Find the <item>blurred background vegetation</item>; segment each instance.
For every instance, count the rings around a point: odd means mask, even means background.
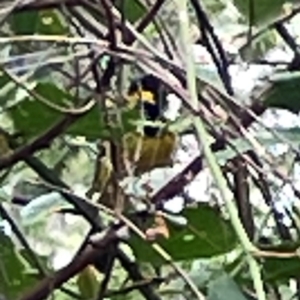
[[[299,255],[300,213],[299,199],[300,84],[299,21],[300,3],[296,0],[187,0],[188,24],[190,44],[184,45],[182,33],[182,14],[180,0],[7,0],[0,2],[0,300],[59,299],[207,299],[211,300],[276,299],[290,300],[300,298],[300,266]],[[92,230],[108,229],[113,218],[84,196],[91,186],[97,162],[97,142],[105,140],[119,141],[132,128],[137,115],[121,101],[131,80],[146,73],[152,73],[165,83],[170,90],[168,116],[172,119],[169,125],[179,138],[173,165],[155,169],[137,178],[130,174],[118,182],[132,199],[147,197],[156,210],[164,211],[167,238],[159,236],[155,245],[138,233],[151,229],[152,213],[146,216],[147,226],[136,221],[126,242],[118,244],[109,257],[112,264],[102,273],[89,263],[80,264],[80,250],[85,246]],[[199,101],[199,114],[209,134],[208,141],[229,188],[238,214],[236,223],[206,160],[200,155],[201,145],[191,122],[196,114],[188,105],[186,55],[187,47],[193,57]],[[238,232],[243,228],[251,248],[246,247]],[[249,256],[259,268],[254,271],[249,262]],[[124,211],[124,216],[130,218],[137,213]],[[100,250],[99,260],[108,260]],[[64,278],[57,284],[51,279],[60,277]],[[108,97],[114,105],[106,105]]]

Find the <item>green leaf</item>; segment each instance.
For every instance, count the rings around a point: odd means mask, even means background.
[[[225,8],[226,10],[226,3],[225,1],[215,0],[211,0],[209,1],[205,1],[205,7],[207,10],[208,11],[213,14],[220,14]]]
[[[96,274],[96,270],[89,266],[80,272],[77,278],[77,285],[81,295],[84,299],[94,299],[96,298],[99,287],[99,283]]]
[[[53,9],[54,10],[44,10],[39,13],[39,18],[36,29],[37,33],[42,34],[51,35],[63,35],[68,33],[67,26],[64,24],[61,13],[57,10]]]
[[[295,257],[291,258],[282,259],[278,258],[267,258],[263,265],[264,267],[265,276],[264,277],[266,281],[271,282],[276,282],[280,281],[283,282],[287,282],[291,279],[296,279],[299,277],[300,267],[300,261],[298,257]]]
[[[140,19],[147,11],[146,7],[138,0],[119,0],[115,1],[115,6],[119,8],[120,11],[124,10],[124,14],[126,19],[131,22],[133,23]]]
[[[59,120],[61,113],[56,111],[42,103],[38,100],[34,100],[27,97],[25,100],[18,104],[11,107],[8,111],[13,120],[15,126],[17,130],[21,132],[27,137],[32,137],[42,133],[51,126],[54,122]],[[70,102],[72,102],[73,98],[71,95],[59,89],[55,84],[47,83],[38,83],[33,90],[36,93],[45,98],[50,102],[60,106],[66,107],[67,103],[70,107]]]
[[[274,131],[283,139],[280,139],[275,136],[270,132],[265,131],[261,131],[257,138],[264,146],[270,146],[275,145],[281,143],[287,144],[296,148],[299,146],[300,136],[300,127],[294,126],[296,127],[284,128],[279,128]]]
[[[222,218],[217,211],[205,204],[199,204],[198,208],[189,208],[184,210],[183,215],[188,221],[187,225],[183,227],[176,226],[174,223],[168,223],[171,238],[162,240],[157,242],[170,254],[174,261],[190,260],[192,259],[210,257],[228,252],[234,248],[236,244],[236,238],[230,224]],[[130,243],[136,256],[140,260],[150,262],[159,265],[164,263],[163,259],[159,256],[155,252],[149,243],[142,241],[138,236],[134,236],[130,239]]]
[[[283,0],[233,0],[234,4],[243,15],[248,22],[250,21],[254,25],[263,25],[268,23],[272,21],[282,13],[282,6],[287,1]]]
[[[7,74],[3,73],[0,70],[0,104],[2,107],[6,105],[8,101],[14,99],[14,96],[16,92],[16,85],[12,82]]]
[[[68,134],[84,136],[89,139],[107,138],[112,136],[120,138],[123,134],[134,128],[133,121],[137,118],[138,114],[133,110],[121,109],[119,110],[120,116],[119,120],[113,125],[110,131],[106,129],[107,124],[104,119],[104,115],[99,111],[99,107],[96,107],[87,114],[81,118],[73,125],[67,130]]]
[[[207,299],[210,300],[228,300],[226,299],[235,300],[245,300],[247,299],[243,294],[237,284],[226,274],[225,274],[214,280],[209,283],[208,291],[208,295]]]
[[[9,237],[0,232],[0,258],[1,256],[0,265],[0,290],[5,296],[9,300],[17,299],[21,295],[23,294],[25,290],[32,286],[37,280],[32,276],[26,273],[28,269],[29,265],[21,254],[17,251]]]
[[[262,95],[261,100],[265,103],[267,107],[286,109],[294,113],[298,113],[300,110],[300,96],[299,92],[300,76],[300,72],[286,72],[280,75],[272,76],[270,79],[270,88],[266,89],[266,91]]]
[[[274,283],[279,281],[282,282],[286,282],[293,278],[295,279],[299,277],[300,267],[300,260],[298,256],[287,258],[274,257],[264,258],[262,263],[264,272],[264,279],[268,282]],[[280,253],[296,253],[298,250],[300,245],[299,241],[297,242],[284,242],[278,245],[274,246],[261,246],[260,248],[263,250],[278,253],[278,256],[280,256]]]
[[[63,22],[62,17],[59,11],[54,9],[48,9],[50,10],[36,11],[29,11],[17,13],[12,15],[11,20],[11,27],[15,34],[25,35],[36,34],[36,33],[41,34],[46,34],[50,35],[51,34],[62,35],[68,33],[67,27]]]
[[[43,184],[40,185],[25,181],[19,180],[14,186],[14,194],[17,195],[18,195],[26,199],[32,199],[38,197],[47,193],[51,191],[52,190],[48,188],[42,185]],[[25,177],[24,180],[26,180]]]
[[[28,97],[20,103],[11,107],[8,111],[9,114],[13,120],[16,131],[21,133],[28,139],[34,137],[43,133],[61,119],[64,115],[64,114],[47,106],[38,100],[33,100]],[[137,118],[138,115],[136,111],[132,110],[119,110],[120,116],[120,120],[112,125],[112,129],[109,133],[106,129],[106,123],[104,119],[104,114],[100,111],[98,106],[96,106],[85,115],[79,118],[77,122],[76,122],[67,129],[66,133],[73,135],[85,136],[89,139],[93,139],[104,138],[111,135],[120,136],[125,132],[133,129],[132,121]],[[34,91],[45,98],[52,103],[65,107],[70,107],[70,104],[74,102],[73,96],[70,94],[58,88],[55,84],[43,82],[44,83],[38,83]]]
[[[115,0],[114,5],[123,16],[121,17],[128,21],[132,23],[134,23],[137,21],[146,14],[148,10],[146,6],[139,0]],[[91,11],[91,15],[99,22],[105,24],[107,27],[107,21],[105,9],[102,6],[100,9],[102,15],[100,15],[96,13]]]
[[[248,61],[249,61],[264,57],[268,51],[276,46],[277,42],[277,37],[276,32],[272,31],[266,31],[253,40],[250,44],[246,43],[246,45],[240,48],[239,52],[243,60]]]
[[[269,131],[265,130],[261,130],[254,135],[255,139],[262,145],[267,148],[274,146],[278,144],[286,144],[292,147],[296,148],[299,146],[300,136],[300,127],[294,126],[296,127],[284,128],[278,128],[273,130],[276,132],[276,135]],[[221,151],[217,151],[215,154],[219,164],[223,166],[227,163],[227,161],[237,156],[236,149],[238,149],[239,153],[242,153],[254,149],[252,145],[250,145],[249,141],[244,138],[233,139],[232,143],[233,148],[229,147]]]
[[[23,35],[27,35],[34,34],[36,31],[37,23],[39,19],[39,15],[38,11],[34,10],[31,11],[21,12],[14,14],[12,14],[11,19],[11,27],[15,34]]]

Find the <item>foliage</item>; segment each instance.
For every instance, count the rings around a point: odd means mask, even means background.
[[[189,19],[195,29],[188,51],[195,56],[196,80],[200,114],[192,109],[189,97],[191,90],[185,79],[190,73],[186,63],[183,38],[191,33],[184,31],[180,1],[72,1],[16,1],[2,2],[0,9],[1,36],[0,41],[0,180],[0,299],[46,299],[52,290],[52,299],[176,299],[202,297],[211,300],[236,299],[284,299],[298,293],[290,283],[299,283],[299,208],[297,203],[299,174],[299,123],[296,116],[299,112],[299,65],[298,36],[293,36],[291,28],[297,28],[299,8],[296,1],[268,0],[188,1]],[[181,106],[174,119],[158,125],[172,132],[170,144],[172,149],[175,135],[180,137],[176,154],[159,163],[151,157],[158,156],[157,146],[169,155],[172,151],[157,137],[139,147],[140,134],[135,131],[146,124],[139,109],[128,106],[125,94],[131,77],[152,72],[172,93],[181,98]],[[196,116],[201,118],[209,135],[207,139],[233,197],[229,204],[221,188],[211,177],[217,170],[198,153],[202,148],[194,124]],[[111,158],[114,169],[98,202],[86,196],[101,162],[99,156],[105,141],[111,145]],[[262,77],[255,76],[253,86],[239,86],[239,73],[234,74],[234,68],[242,69],[246,66],[264,68]],[[140,158],[153,172],[140,172],[137,156],[140,148],[147,154]],[[138,137],[131,149],[126,149],[125,140],[132,132]],[[270,61],[271,53],[283,50],[285,61]],[[168,204],[175,201],[183,203],[183,207],[174,212],[167,210]],[[195,147],[193,153],[183,144],[192,134]],[[112,226],[117,220],[129,229],[125,234]],[[126,202],[121,216],[116,213],[120,207],[115,202]],[[181,156],[188,156],[188,162],[176,163]],[[102,233],[101,237],[90,236],[90,231]],[[165,169],[172,171],[172,178],[167,178]],[[238,214],[231,213],[233,201]],[[285,113],[284,124],[277,120]],[[249,239],[249,247],[242,237]],[[263,290],[256,289],[261,283]]]

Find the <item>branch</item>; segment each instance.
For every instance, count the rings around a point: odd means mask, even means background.
[[[129,293],[135,290],[145,286],[150,286],[155,285],[153,286],[160,284],[164,282],[164,279],[162,278],[148,278],[150,279],[146,279],[139,281],[138,281],[129,286],[126,287],[119,290],[111,290],[106,292],[105,296],[109,298],[112,297],[120,295],[124,295]]]
[[[282,217],[280,212],[277,209],[274,202],[275,202],[272,195],[271,190],[271,186],[267,180],[267,175],[260,172],[257,172],[257,177],[252,174],[251,176],[254,184],[255,184],[260,191],[266,203],[270,208],[274,219],[276,228],[281,239],[286,240],[292,240],[292,237],[290,232],[289,231],[287,226],[282,222],[281,221]],[[258,156],[253,150],[247,152],[248,156],[253,163],[257,165],[261,168],[263,168],[263,165]]]
[[[76,9],[76,7],[71,7],[71,5],[68,9],[70,13],[78,22],[85,30],[89,31],[93,34],[98,38],[104,39],[105,38],[105,34],[101,31],[101,29],[97,27],[95,23],[90,21],[90,20],[88,19],[92,17],[90,15],[86,13]]]
[[[95,230],[99,229],[99,225],[100,221],[98,210],[92,205],[83,199],[72,194],[65,192],[61,192],[62,196],[78,210],[82,216],[86,218],[86,219]],[[56,186],[70,190],[68,186],[58,178],[54,172],[37,159],[34,157],[27,157],[26,162],[32,169],[36,171],[39,176],[44,180]],[[145,280],[139,269],[138,265],[129,258],[121,249],[117,249],[117,253],[116,257],[120,262],[123,267],[128,273],[130,278],[133,282]],[[148,285],[139,287],[140,292],[146,299],[151,300],[160,300],[160,298],[154,291],[150,285]],[[103,261],[107,256],[106,250],[104,253],[100,253],[95,261],[95,265],[103,265]]]
[[[274,26],[278,33],[284,41],[294,53],[295,55],[299,55],[299,47],[297,43],[295,38],[290,34],[288,30],[284,24],[280,22],[276,22],[274,25]]]
[[[35,267],[41,275],[46,275],[45,271],[38,258],[30,246],[25,237],[21,231],[18,225],[6,210],[0,202],[0,214],[1,218],[7,221],[16,237],[17,237],[20,243],[28,253],[31,258],[33,263]]]
[[[98,210],[91,204],[83,199],[73,194],[61,192],[61,194],[70,204],[74,206],[78,213],[86,219],[90,224],[92,228],[96,231],[101,227],[101,220],[99,216]],[[60,180],[52,170],[48,168],[45,164],[35,157],[30,156],[25,159],[26,163],[45,181],[51,184],[62,188],[69,189],[69,188],[64,182]]]
[[[204,43],[208,51],[211,55],[220,76],[223,82],[225,88],[228,94],[233,95],[234,93],[233,88],[231,82],[231,78],[228,69],[229,63],[227,59],[225,51],[220,41],[214,31],[214,29],[209,20],[207,15],[201,6],[200,2],[196,0],[190,0],[196,13],[197,18],[199,26],[202,32],[202,35],[205,43]],[[219,60],[215,52],[215,48],[219,55]],[[207,36],[208,32],[211,38],[211,39]],[[215,45],[211,45],[211,40],[214,44]]]
[[[105,275],[101,283],[97,298],[97,300],[102,300],[106,297],[105,296],[109,282],[111,279],[113,273],[113,269],[116,255],[117,245],[112,244],[111,246],[110,244],[110,249],[107,249],[108,255],[108,259],[106,262],[105,271],[104,273]]]
[[[200,155],[195,158],[185,169],[174,177],[154,195],[151,199],[152,203],[155,203],[160,209],[163,203],[163,202],[183,192],[184,187],[191,182],[192,179],[202,170],[203,166],[202,156]],[[241,124],[245,127],[249,127],[252,123],[254,121],[254,117],[245,109],[240,116],[241,120]],[[260,115],[264,112],[266,108],[262,103],[256,102],[251,105],[249,109],[256,115]],[[216,152],[222,150],[226,148],[226,144],[224,140],[219,139],[211,145],[212,152]]]
[[[31,258],[34,266],[38,271],[40,276],[45,276],[46,272],[39,259],[29,244],[26,238],[23,234],[18,225],[10,215],[5,209],[1,203],[0,204],[0,216],[8,222],[12,229],[12,230],[18,239],[21,244],[28,253],[28,254]],[[75,299],[79,299],[80,298],[77,294],[70,290],[66,288],[61,287],[61,292],[62,290],[65,294],[70,295]]]
[[[43,134],[27,144],[15,150],[11,155],[2,157],[0,160],[0,171],[11,166],[20,161],[31,155],[35,152],[44,148],[48,147],[52,140],[53,140],[57,137],[69,127],[80,117],[81,117],[89,111],[85,111],[81,114],[75,115],[67,115],[62,119],[56,123],[56,124]]]
[[[128,257],[125,253],[120,250],[118,250],[117,257],[120,262],[122,266],[128,273],[130,277],[130,278],[133,282],[137,282],[144,281],[145,279],[142,275],[137,264],[130,259]],[[151,285],[142,285],[137,287],[141,293],[146,299],[151,300],[161,300],[159,296],[155,293]]]
[[[159,10],[162,6],[164,4],[165,0],[157,0],[153,6],[152,6],[141,20],[137,26],[136,29],[139,33],[143,32],[146,27],[152,22]],[[133,38],[134,40],[134,37]]]
[[[240,49],[249,47],[252,43],[268,30],[276,29],[276,24],[282,23],[280,24],[282,24],[287,22],[293,18],[300,13],[300,6],[298,5],[294,5],[294,7],[290,13],[286,15],[281,16],[274,21],[271,22],[251,36],[251,39],[247,39],[247,41],[242,45],[241,45]]]
[[[18,300],[42,300],[46,298],[51,294],[53,290],[60,287],[71,278],[77,274],[90,264],[100,255],[105,252],[107,247],[118,240],[118,232],[114,232],[116,231],[111,229],[107,231],[104,237],[97,241],[93,241],[93,245],[88,245],[82,252],[78,257],[65,267],[59,270],[52,275],[44,279],[35,287],[29,292]]]
[[[141,20],[137,26],[137,30],[141,34],[144,30],[151,22],[158,11],[163,4],[165,0],[157,0],[155,4],[152,6]],[[110,81],[114,74],[114,60],[111,56],[110,59],[108,63],[108,66],[105,71],[102,77],[101,81],[102,85],[107,86],[109,85]],[[124,41],[125,44],[129,46],[130,45],[136,40],[136,36],[132,34],[132,33],[128,28],[124,27],[122,20],[118,20],[121,24],[122,29],[126,29],[126,35]]]
[[[231,160],[229,164],[229,169],[233,176],[233,193],[240,219],[248,235],[250,240],[253,240],[255,232],[255,227],[252,209],[249,198],[250,197],[249,182],[248,183],[249,172],[247,166],[247,164],[240,155]]]

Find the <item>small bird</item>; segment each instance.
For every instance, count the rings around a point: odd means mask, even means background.
[[[172,155],[177,143],[177,135],[169,130],[167,126],[167,120],[162,116],[167,107],[167,98],[168,91],[156,77],[148,74],[132,82],[128,90],[127,96],[128,106],[135,109],[139,109],[142,113],[142,119],[153,122],[159,121],[165,125],[164,127],[153,124],[146,124],[142,126],[142,130],[139,132],[138,127],[134,130],[125,134],[122,139],[122,145],[116,145],[109,141],[102,143],[98,150],[99,152],[91,189],[86,193],[90,199],[95,192],[100,192],[100,197],[98,201],[105,205],[114,209],[117,207],[116,203],[105,203],[111,199],[116,201],[113,191],[110,186],[116,187],[113,179],[117,176],[113,161],[115,161],[113,152],[111,147],[120,147],[120,152],[123,157],[128,160],[133,167],[135,177],[156,168],[170,166],[172,163]],[[162,216],[156,216],[154,224],[150,229],[146,231],[148,239],[154,239],[158,236],[163,236],[167,238],[169,234],[166,223]],[[109,251],[94,263],[98,271],[104,273],[111,254]]]
[[[146,172],[150,171],[155,168],[170,166],[172,163],[172,155],[177,143],[177,135],[173,132],[169,131],[167,127],[163,127],[154,123],[159,121],[166,126],[167,121],[164,117],[164,113],[167,108],[167,100],[168,90],[159,79],[152,75],[148,74],[132,82],[128,91],[128,98],[129,106],[140,109],[144,120],[153,122],[153,124],[147,124],[143,126],[142,132],[134,131],[126,134],[123,138],[123,142],[127,156],[126,157],[135,167],[135,175],[139,175]]]
[[[177,143],[177,134],[168,130],[167,126],[162,128],[162,125],[150,124],[149,123],[142,126],[142,130],[138,131],[138,125],[136,129],[123,135],[121,149],[118,153],[122,153],[123,158],[127,160],[133,168],[133,175],[139,176],[156,168],[171,166],[173,161],[172,156]],[[128,89],[127,98],[128,106],[135,109],[139,109],[142,113],[140,117],[146,121],[155,122],[159,121],[165,126],[167,121],[163,115],[167,107],[167,90],[155,76],[151,75],[146,75],[133,81]],[[117,160],[112,157],[111,147],[116,146],[120,148],[119,145],[112,144],[112,141],[103,141],[98,148],[98,154],[95,169],[94,176],[91,187],[85,195],[91,199],[95,192],[102,194],[107,187],[110,180],[115,171],[115,167],[112,162]]]

